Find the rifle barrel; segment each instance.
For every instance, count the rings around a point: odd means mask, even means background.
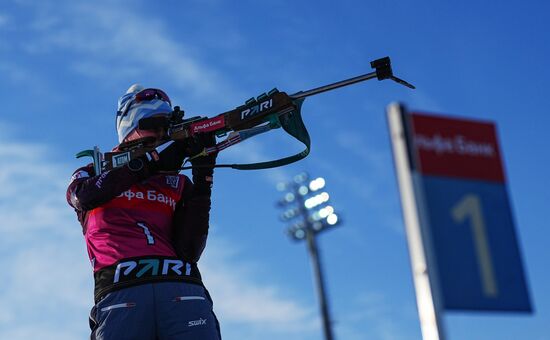
[[[289,96],[293,99],[298,99],[303,98],[335,89],[341,87],[347,86],[356,83],[368,80],[377,77],[377,72],[373,72],[358,76],[337,82],[319,87],[312,89],[304,91],[300,91]]]

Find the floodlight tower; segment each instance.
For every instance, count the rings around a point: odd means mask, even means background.
[[[306,240],[308,249],[311,259],[315,283],[318,296],[323,323],[323,329],[326,340],[333,340],[333,335],[331,322],[323,277],[322,269],[316,237],[321,231],[329,230],[340,223],[339,216],[335,214],[334,209],[329,203],[329,194],[322,190],[325,186],[325,180],[320,177],[309,181],[309,175],[305,172],[295,176],[293,182],[281,183],[277,184],[277,190],[286,192],[284,197],[276,204],[286,210],[280,216],[281,220],[291,222],[287,230],[288,235],[295,241],[299,241]]]

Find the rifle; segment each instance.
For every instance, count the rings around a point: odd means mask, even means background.
[[[247,164],[218,164],[214,167],[228,167],[241,170],[264,169],[286,165],[304,158],[309,154],[310,146],[310,138],[301,116],[301,106],[305,98],[321,93],[375,78],[379,80],[391,79],[402,85],[414,89],[415,87],[407,82],[394,76],[392,71],[390,57],[385,57],[371,62],[371,66],[376,71],[305,91],[300,91],[290,95],[275,89],[248,100],[242,105],[232,110],[217,115],[211,118],[200,116],[184,119],[184,113],[179,106],[175,106],[173,111],[169,117],[153,117],[141,119],[139,123],[139,128],[144,130],[162,127],[166,128],[167,138],[154,147],[144,147],[146,140],[139,140],[121,144],[119,149],[124,151],[107,152],[103,155],[97,146],[92,150],[85,150],[77,154],[77,158],[88,156],[92,157],[96,174],[124,165],[131,160],[173,140],[186,140],[202,133],[213,134],[220,138],[226,136],[227,138],[211,147],[204,148],[199,154],[189,155],[187,161],[196,157],[219,152],[242,141],[270,130],[282,127],[289,134],[304,144],[305,148],[301,153],[271,161]],[[193,167],[182,167],[182,169],[188,169]]]

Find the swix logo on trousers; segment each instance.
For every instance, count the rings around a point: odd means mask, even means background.
[[[188,327],[191,327],[201,325],[206,325],[206,319],[204,319],[200,318],[199,320],[195,320],[191,321],[188,322]]]
[[[269,99],[269,100],[264,101],[250,108],[246,109],[241,112],[241,120],[244,120],[245,118],[249,118],[258,114],[272,107],[273,107],[273,99]]]

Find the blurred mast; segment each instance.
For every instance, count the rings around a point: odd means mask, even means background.
[[[325,191],[321,190],[325,185],[325,180],[320,177],[310,181],[307,173],[303,173],[294,177],[294,181],[289,183],[279,183],[278,187],[280,191],[286,191],[285,197],[278,202],[278,206],[289,208],[281,215],[282,221],[297,221],[289,227],[287,231],[290,237],[295,241],[306,241],[308,251],[313,269],[313,276],[319,304],[319,308],[321,313],[323,330],[325,340],[332,340],[334,339],[328,301],[317,240],[317,234],[323,231],[331,229],[341,223],[341,220],[335,212],[333,207],[329,203],[329,194]]]
[[[294,186],[294,192],[299,208],[300,215],[305,223],[304,229],[306,234],[306,239],[308,250],[310,256],[313,269],[313,274],[317,293],[319,302],[319,306],[322,317],[324,335],[326,340],[334,340],[332,326],[326,294],[321,262],[316,240],[316,234],[314,231],[312,224],[309,220],[309,212],[305,207],[303,198],[298,191],[298,186]]]

